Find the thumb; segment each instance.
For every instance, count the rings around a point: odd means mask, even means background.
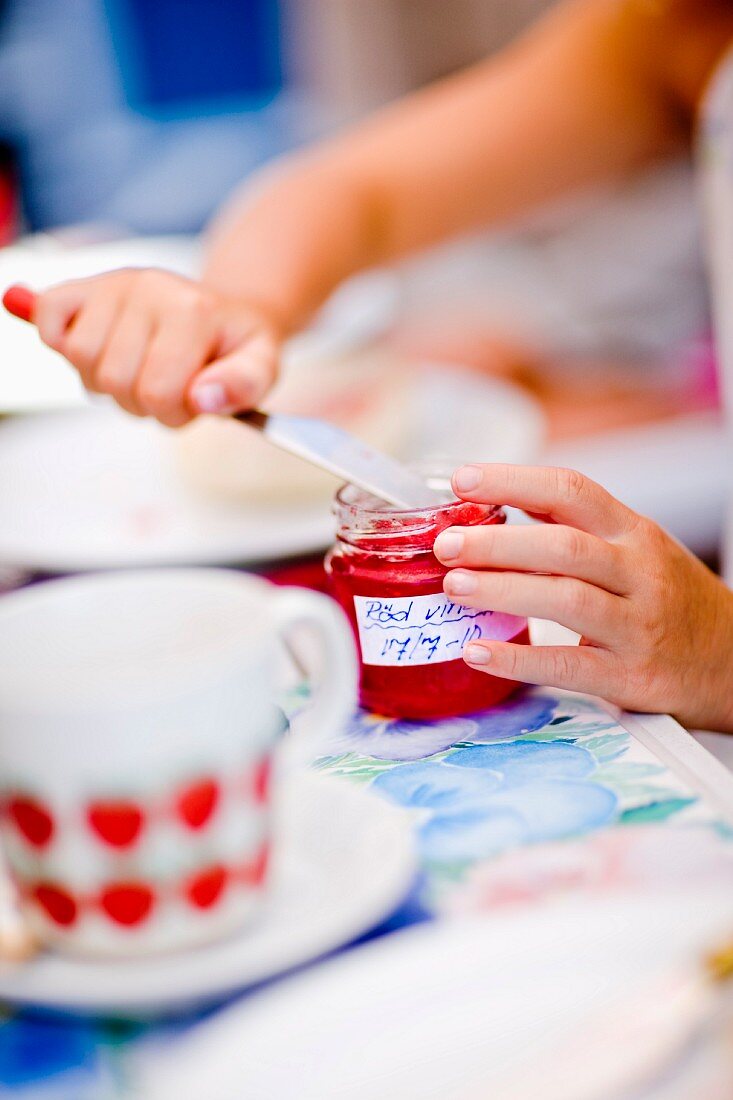
[[[189,404],[196,413],[228,414],[251,409],[265,396],[277,377],[279,349],[275,338],[268,333],[259,333],[239,347],[209,364],[195,378],[189,390]]]
[[[33,321],[37,326],[42,341],[56,351],[63,352],[64,337],[69,326],[87,298],[89,292],[87,280],[78,280],[59,285],[39,294],[34,303]]]

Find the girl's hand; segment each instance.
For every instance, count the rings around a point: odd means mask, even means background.
[[[455,493],[466,501],[506,503],[545,521],[542,525],[449,528],[436,539],[435,554],[450,570],[444,581],[445,594],[464,605],[556,621],[581,635],[580,646],[536,647],[491,641],[471,643],[462,656],[472,667],[506,678],[593,693],[630,710],[673,713],[685,725],[733,731],[733,593],[697,559],[653,522],[631,511],[594,483],[572,470],[497,465],[461,467],[452,479]]]
[[[43,341],[75,365],[87,390],[111,395],[125,410],[139,416],[151,415],[170,427],[180,426],[199,413],[227,413],[250,408],[261,399],[275,379],[280,341],[274,324],[263,312],[217,294],[198,283],[160,270],[126,269],[63,284],[38,295],[33,318]]]

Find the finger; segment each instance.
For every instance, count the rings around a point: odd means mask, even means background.
[[[593,585],[572,578],[511,572],[482,572],[459,569],[449,572],[444,579],[444,590],[450,598],[464,606],[550,620],[567,627],[597,643],[611,644],[621,637],[628,613],[626,600]]]
[[[459,566],[515,570],[562,575],[585,581],[620,595],[627,595],[631,587],[631,580],[625,567],[622,552],[615,546],[595,536],[564,525],[544,525],[522,526],[484,526],[448,528],[439,535],[434,545],[434,552],[442,563],[452,568]]]
[[[93,375],[92,388],[101,393],[109,394],[126,410],[137,415],[145,415],[145,411],[137,398],[136,384],[153,331],[152,317],[131,306],[126,306],[118,317]]]
[[[191,386],[188,399],[193,410],[198,413],[216,413],[223,414],[246,410],[256,405],[265,395],[275,380],[277,369],[277,343],[268,333],[258,333],[250,339],[246,340],[235,350],[220,358],[200,372]]]
[[[64,355],[78,370],[85,385],[93,387],[93,374],[108,341],[117,315],[120,308],[120,296],[109,284],[103,291],[90,294],[71,319],[61,340],[59,348]]]
[[[62,345],[69,325],[88,297],[89,289],[87,279],[64,283],[39,294],[35,303],[34,320],[42,340],[51,348],[63,354]]]
[[[462,656],[471,667],[498,677],[534,684],[578,691],[598,695],[608,693],[610,669],[607,654],[591,647],[517,645],[511,643],[482,641],[469,643]]]
[[[137,400],[144,411],[171,427],[181,426],[191,419],[192,413],[187,401],[187,390],[190,381],[207,361],[213,346],[213,337],[210,329],[185,316],[169,316],[163,322],[151,342],[139,374],[135,392]]]
[[[517,507],[531,514],[572,526],[604,538],[618,537],[630,529],[637,517],[634,513],[597,484],[576,471],[552,467],[530,467],[502,464],[466,465],[455,472],[452,487],[458,496],[474,502],[502,504]]]

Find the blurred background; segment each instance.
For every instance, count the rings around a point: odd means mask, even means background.
[[[69,247],[92,241],[142,235],[197,234],[227,195],[258,166],[398,96],[494,52],[550,5],[549,0],[451,0],[247,0],[3,0],[0,10],[0,238],[6,245],[16,239],[53,240]],[[518,224],[435,252],[400,271],[400,307],[391,338],[406,356],[461,364],[516,385],[542,406],[546,428],[546,460],[580,467],[640,510],[654,515],[710,560],[716,559],[729,464],[722,460],[715,363],[710,340],[699,228],[689,165],[671,162],[611,192],[584,194]]]
[[[254,166],[326,129],[495,50],[546,4],[531,0],[505,5],[456,0],[449,14],[438,0],[376,0],[366,6],[354,0],[216,0],[180,4],[172,0],[68,0],[5,0],[0,7],[0,130],[4,143],[4,172],[14,163],[21,189],[21,223],[31,231],[93,221],[143,233],[198,231],[223,198]],[[206,173],[200,173],[201,155],[206,156]]]

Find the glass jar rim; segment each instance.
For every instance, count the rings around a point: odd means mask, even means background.
[[[359,515],[375,518],[398,518],[402,520],[423,519],[429,520],[442,513],[467,504],[462,498],[454,496],[438,504],[420,508],[403,508],[390,505],[386,502],[381,507],[377,504],[378,498],[369,494],[350,483],[346,483],[340,487],[335,496],[335,505],[339,511],[355,517]],[[374,505],[346,500],[346,495],[350,490],[359,493],[363,493],[365,501],[373,501]],[[480,506],[489,509],[489,514],[496,514],[502,510],[503,505],[486,503]]]
[[[351,485],[344,485],[336,494],[333,510],[337,518],[338,528],[336,533],[338,542],[375,553],[406,554],[426,551],[432,548],[432,542],[439,532],[452,525],[454,512],[456,525],[465,525],[466,512],[474,513],[469,523],[495,522],[505,515],[502,505],[478,504],[455,497],[435,506],[417,509],[400,509],[386,504],[381,508],[378,499]],[[354,493],[355,500],[349,500],[349,493]]]

